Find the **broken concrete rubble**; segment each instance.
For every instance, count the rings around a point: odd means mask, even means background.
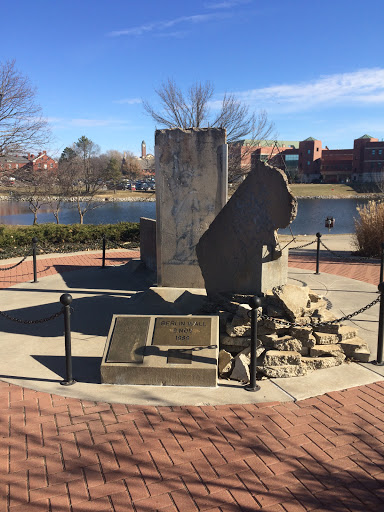
[[[341,365],[346,359],[365,362],[369,360],[370,354],[367,344],[357,336],[357,328],[336,323],[321,325],[322,319],[333,320],[337,318],[328,310],[329,304],[325,299],[308,288],[286,285],[266,293],[262,299],[262,306],[258,312],[258,374],[271,378],[282,378],[307,375],[306,372]],[[235,296],[230,307],[232,312],[227,314],[221,328],[220,346],[233,357],[230,365],[231,371],[221,371],[221,376],[245,382],[249,375],[251,328],[249,316],[250,307],[246,304],[242,295],[242,303],[237,301]]]

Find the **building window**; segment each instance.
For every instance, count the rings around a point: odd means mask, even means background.
[[[309,149],[307,150],[308,154],[311,154],[311,150]]]
[[[47,164],[44,164],[44,169],[47,169],[48,168]]]
[[[317,153],[319,150],[318,146],[316,149]]]
[[[307,161],[307,165],[309,166],[311,162],[309,161]]]
[[[41,168],[41,163],[38,163],[38,168]]]
[[[378,152],[379,155],[382,155],[382,149],[379,149]]]
[[[16,169],[19,169],[19,165],[17,163],[15,166]]]
[[[53,167],[53,163],[51,163],[50,166],[51,170]]]
[[[12,164],[8,164],[8,168],[11,169],[12,169]]]
[[[375,150],[373,148],[372,153],[372,155],[375,155]]]

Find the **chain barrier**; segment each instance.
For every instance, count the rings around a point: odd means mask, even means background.
[[[7,319],[15,322],[27,325],[38,324],[44,323],[59,317],[60,316],[64,313],[64,306],[61,310],[48,317],[42,319],[34,320],[24,320],[14,317],[11,316],[4,312],[0,311],[0,316],[2,316]]]
[[[317,242],[317,240],[314,240],[310,242],[300,246],[296,247],[291,247],[291,250],[295,250],[304,248]]]
[[[292,327],[303,327],[307,326],[316,327],[335,324],[336,323],[341,323],[354,317],[366,311],[375,305],[380,302],[380,294],[378,297],[368,304],[353,313],[349,314],[337,319],[328,321],[320,322],[321,321],[315,323],[311,322],[307,324],[300,323],[296,322],[291,322],[287,320],[277,319],[278,318],[267,316],[269,315],[262,314],[261,317],[264,320],[269,320],[278,323],[286,325]]]
[[[335,257],[339,259],[357,262],[358,261],[363,261],[367,262],[371,261],[372,263],[373,258],[361,257],[355,257],[341,256],[337,254],[328,247],[326,246],[322,240],[320,240],[320,244]]]
[[[28,255],[24,256],[22,260],[12,266],[8,267],[2,267],[1,266],[0,271],[7,271],[17,267],[18,266],[23,263],[30,254],[26,254]]]

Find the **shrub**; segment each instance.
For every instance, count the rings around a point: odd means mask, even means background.
[[[353,242],[357,250],[361,255],[375,257],[381,257],[381,245],[384,241],[384,202],[378,201],[369,201],[367,205],[356,208],[360,217],[354,219],[355,227],[354,239]]]
[[[33,236],[38,239],[38,245],[43,248],[46,252],[61,252],[92,249],[97,249],[101,247],[101,240],[104,233],[107,241],[107,247],[113,247],[114,243],[126,245],[128,247],[138,247],[140,238],[139,224],[135,223],[121,222],[122,223],[103,225],[79,224],[69,225],[43,224],[32,226],[16,226],[0,225],[0,258],[22,255],[26,254],[31,248]]]

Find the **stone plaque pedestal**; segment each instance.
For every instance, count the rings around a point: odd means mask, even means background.
[[[114,315],[112,321],[101,365],[101,383],[112,384],[141,385],[159,385],[213,387],[217,385],[217,366],[219,339],[219,320],[217,316],[212,316],[118,315]]]

